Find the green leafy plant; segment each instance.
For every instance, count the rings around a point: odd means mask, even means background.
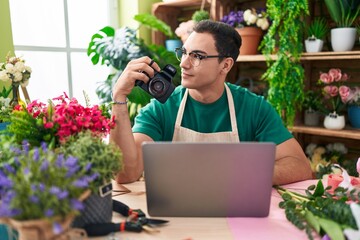
[[[307,33],[308,39],[319,39],[321,40],[325,38],[325,37],[329,32],[329,27],[327,23],[326,19],[322,18],[316,18],[309,26],[307,29]]]
[[[196,23],[202,21],[200,20],[205,20],[210,19],[210,16],[208,11],[202,10],[197,10],[199,11],[195,11],[192,16],[192,20]]]
[[[78,160],[71,156],[66,157],[53,151],[44,143],[40,147],[30,148],[27,142],[23,141],[21,145],[18,145],[9,138],[5,142],[3,137],[0,145],[8,147],[3,149],[0,154],[0,197],[2,201],[0,203],[0,218],[13,218],[19,220],[25,220],[44,219],[54,220],[58,217],[65,217],[71,214],[77,214],[83,209],[83,205],[80,200],[87,191],[88,186],[91,181],[95,180],[96,175],[90,175],[91,166],[86,167],[80,166]]]
[[[174,78],[173,81],[175,85],[180,85],[180,68],[179,63],[175,56],[174,52],[168,51],[164,46],[156,45],[146,45],[142,39],[137,37],[136,30],[127,27],[123,27],[117,30],[109,26],[107,26],[100,30],[92,36],[91,42],[89,44],[87,54],[90,57],[93,64],[105,64],[114,68],[117,72],[109,75],[107,79],[100,83],[96,90],[98,96],[102,103],[112,102],[111,92],[114,85],[130,60],[144,56],[148,56],[156,61],[160,66],[164,66],[167,64],[171,64],[177,68],[177,73]],[[128,97],[130,102],[128,105],[130,118],[132,122],[139,109],[149,103],[151,96],[138,87],[135,87]]]
[[[142,25],[139,27],[144,26],[145,26],[153,30],[159,31],[165,34],[167,37],[172,38],[176,38],[176,36],[169,25],[156,17],[156,16],[146,13],[142,13],[144,14],[138,14],[134,16],[134,19],[140,23]]]
[[[79,166],[84,167],[92,167],[89,171],[90,175],[94,174],[98,175],[97,176],[96,180],[90,183],[89,186],[93,193],[98,194],[98,188],[103,185],[111,181],[114,177],[116,173],[122,169],[122,154],[118,147],[112,144],[105,143],[102,139],[95,137],[90,131],[86,131],[78,134],[77,138],[71,137],[65,144],[61,146],[60,152],[64,153],[66,157],[67,156],[73,156],[77,158]]]
[[[336,24],[338,28],[345,27],[352,27],[356,20],[360,14],[360,1],[358,0],[325,0],[325,3],[332,19]]]
[[[359,202],[360,198],[360,193],[354,189],[348,192],[348,189],[340,187],[336,188],[333,193],[328,192],[329,188],[330,187],[324,188],[321,180],[319,180],[316,186],[312,185],[305,190],[305,194],[301,194],[297,192],[290,191],[279,186],[275,187],[282,197],[283,201],[278,205],[285,210],[286,218],[294,225],[301,230],[305,231],[309,239],[314,239],[318,236],[323,236],[327,235],[330,239],[345,240],[344,229],[355,231],[358,227],[354,217],[351,206],[346,201]],[[359,214],[357,211],[355,214]]]
[[[307,0],[287,0],[285,1],[267,0],[267,12],[272,22],[268,31],[260,45],[262,52],[266,57],[268,69],[261,77],[269,82],[268,100],[280,115],[287,126],[292,126],[294,122],[297,109],[301,108],[302,103],[304,99],[303,85],[304,75],[304,70],[300,62],[300,57],[303,51],[303,39],[304,25],[303,18],[309,13]],[[269,56],[275,52],[277,56],[275,61]]]
[[[315,111],[319,110],[319,106],[321,105],[321,101],[320,96],[321,93],[313,91],[314,90],[309,90],[304,93],[304,100],[303,105],[302,105],[305,110]]]

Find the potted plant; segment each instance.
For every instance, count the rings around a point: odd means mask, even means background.
[[[80,133],[75,137],[71,137],[61,147],[59,151],[65,154],[63,156],[72,156],[78,159],[78,165],[87,168],[91,166],[91,169],[88,171],[91,176],[97,176],[89,185],[89,189],[91,190],[91,194],[88,198],[84,200],[84,210],[80,216],[77,216],[71,226],[82,228],[88,224],[95,224],[111,222],[112,216],[112,185],[111,181],[122,168],[122,156],[118,147],[110,143],[105,143],[102,138],[97,137],[90,131],[85,131]]]
[[[307,38],[305,41],[305,48],[307,52],[321,52],[323,45],[324,41],[323,40],[328,33],[329,32],[329,28],[327,24],[326,19],[322,18],[316,18],[309,26],[307,29]]]
[[[348,108],[347,107],[348,118],[352,127],[356,128],[360,128],[360,87],[356,86],[358,87],[348,88],[344,88],[344,93],[342,97],[342,101],[346,104],[347,104]]]
[[[252,8],[244,11],[241,10],[237,11],[232,11],[227,15],[222,18],[221,21],[228,24],[233,27],[238,31],[240,35],[242,40],[242,44],[240,48],[240,55],[252,55],[257,54],[260,41],[263,35],[263,31],[267,30],[269,26],[269,21],[267,18],[267,12],[263,9],[258,9]]]
[[[144,56],[148,56],[155,60],[160,66],[171,64],[177,68],[177,73],[173,79],[173,83],[176,85],[180,85],[180,67],[174,51],[168,51],[164,46],[154,45],[146,45],[142,39],[137,37],[137,31],[127,27],[123,27],[116,30],[110,26],[106,26],[93,35],[88,47],[87,55],[89,56],[93,64],[104,64],[112,66],[117,72],[109,75],[107,79],[102,82],[97,89],[96,92],[100,100],[104,103],[113,101],[112,100],[111,94],[113,86],[130,60]],[[129,102],[128,106],[130,118],[132,122],[140,109],[148,103],[150,102],[151,96],[138,87],[135,87],[127,98],[129,98]]]
[[[182,45],[182,43],[180,39],[178,39],[176,35],[172,30],[170,26],[155,16],[147,13],[143,13],[145,14],[138,14],[134,16],[134,19],[140,23],[142,25],[150,28],[153,30],[159,31],[169,38],[165,42],[166,49],[169,51],[174,51],[175,48],[183,46]]]
[[[19,145],[10,138],[3,135],[0,139],[0,144],[2,151],[0,155],[0,222],[7,224],[18,231],[20,239],[28,240],[33,239],[50,239],[68,229],[75,215],[78,215],[83,209],[83,205],[82,201],[88,196],[88,184],[95,179],[89,172],[91,166],[86,167],[78,165],[78,160],[71,156],[65,157],[48,148],[47,144],[43,143],[40,147],[31,148],[25,140]]]
[[[331,29],[331,44],[334,51],[349,51],[353,49],[356,38],[356,29],[353,25],[360,14],[360,2],[356,0],[324,0],[332,20],[336,23],[336,28]]]
[[[323,97],[322,104],[318,105],[321,112],[325,113],[324,126],[325,128],[337,130],[343,129],[345,126],[345,118],[343,114],[343,110],[346,106],[343,99],[345,98],[348,92],[348,87],[344,83],[350,78],[347,74],[336,68],[332,68],[327,72],[320,72],[320,78],[318,82],[322,89]]]
[[[12,90],[12,88],[6,89],[4,86],[3,89],[0,93],[0,134],[2,130],[6,129],[6,127],[9,123],[10,117],[10,115],[13,109],[10,103],[11,99],[9,98],[8,97],[10,93]]]
[[[316,92],[311,90],[309,90],[305,92],[304,97],[303,107],[304,111],[304,124],[308,126],[318,126],[319,124],[320,117],[320,113],[318,112],[319,108],[320,103],[321,104],[320,100],[319,93]]]
[[[297,110],[300,108],[304,98],[303,86],[303,82],[305,78],[303,66],[300,61],[300,57],[303,51],[303,33],[305,29],[303,19],[309,13],[307,0],[298,1],[292,0],[283,1],[267,0],[267,12],[272,22],[260,46],[267,60],[267,69],[262,78],[269,82],[269,88],[267,100],[270,102],[282,118],[285,126],[293,126]],[[269,56],[272,54],[277,54],[275,61]],[[290,6],[298,6],[295,8]]]

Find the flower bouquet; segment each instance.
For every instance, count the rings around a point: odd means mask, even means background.
[[[91,172],[92,165],[80,166],[78,159],[72,156],[66,157],[53,151],[44,143],[39,147],[31,148],[28,142],[23,141],[21,145],[16,144],[13,139],[6,137],[2,137],[0,143],[2,151],[0,155],[0,220],[13,227],[19,231],[20,239],[49,239],[53,236],[61,233],[68,228],[74,216],[80,213],[84,206],[82,202],[89,194],[88,188],[90,183],[96,179],[99,175]]]
[[[12,103],[13,106],[17,105],[19,100],[18,97],[18,88],[20,84],[22,87],[26,87],[28,85],[30,76],[31,76],[32,70],[29,66],[25,65],[25,60],[19,57],[10,57],[8,54],[4,63],[0,63],[0,80],[6,82],[11,82],[13,94],[13,98]]]
[[[242,39],[242,44],[240,50],[240,54],[245,55],[257,54],[257,49],[264,31],[269,28],[269,21],[267,18],[266,10],[262,9],[258,9],[252,8],[244,11],[240,10],[238,11],[231,11],[229,14],[224,16],[221,21],[235,28],[239,33]]]
[[[348,87],[344,83],[350,78],[347,74],[336,68],[332,68],[326,73],[320,73],[320,78],[318,84],[323,86],[322,91],[324,98],[323,105],[319,105],[320,111],[326,114],[324,122],[324,127],[331,129],[342,129],[345,125],[345,119],[343,115],[342,116],[342,111],[346,105],[344,104],[343,100],[348,92]]]
[[[353,240],[360,239],[360,205],[359,207],[360,193],[359,188],[360,178],[349,176],[346,171],[336,164],[335,166],[341,170],[341,175],[329,175],[326,189],[323,184],[327,180],[319,180],[316,186],[312,185],[305,190],[305,194],[288,190],[282,187],[277,186],[275,187],[281,195],[283,200],[279,205],[281,208],[285,209],[285,213],[288,220],[299,229],[305,231],[309,239],[318,239],[320,236],[322,239]],[[357,164],[359,172],[360,157]]]

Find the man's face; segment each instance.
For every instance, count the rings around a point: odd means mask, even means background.
[[[201,60],[199,66],[194,66],[195,59],[191,62],[190,58],[194,55],[188,53],[195,53],[202,56],[209,56],[213,55],[215,56],[219,55],[215,47],[215,42],[211,34],[207,33],[199,33],[193,32],[189,37],[183,46],[183,47],[186,52],[185,56],[183,56],[180,66],[182,70],[182,85],[187,88],[194,89],[198,89],[209,86],[217,82],[222,66],[222,63],[219,63],[219,58],[205,58]]]

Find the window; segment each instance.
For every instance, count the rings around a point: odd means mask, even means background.
[[[110,25],[115,27],[115,22],[117,10],[116,0],[54,0],[50,1],[44,0],[10,0],[10,9],[14,44],[16,56],[23,57],[28,65],[32,68],[32,75],[27,89],[32,100],[36,99],[45,102],[49,99],[62,95],[64,91],[71,97],[76,97],[80,103],[84,103],[83,90],[89,95],[91,104],[97,104],[99,101],[95,91],[98,84],[106,79],[110,70],[106,66],[92,65],[90,58],[87,56],[86,51],[92,35],[105,26]]]

